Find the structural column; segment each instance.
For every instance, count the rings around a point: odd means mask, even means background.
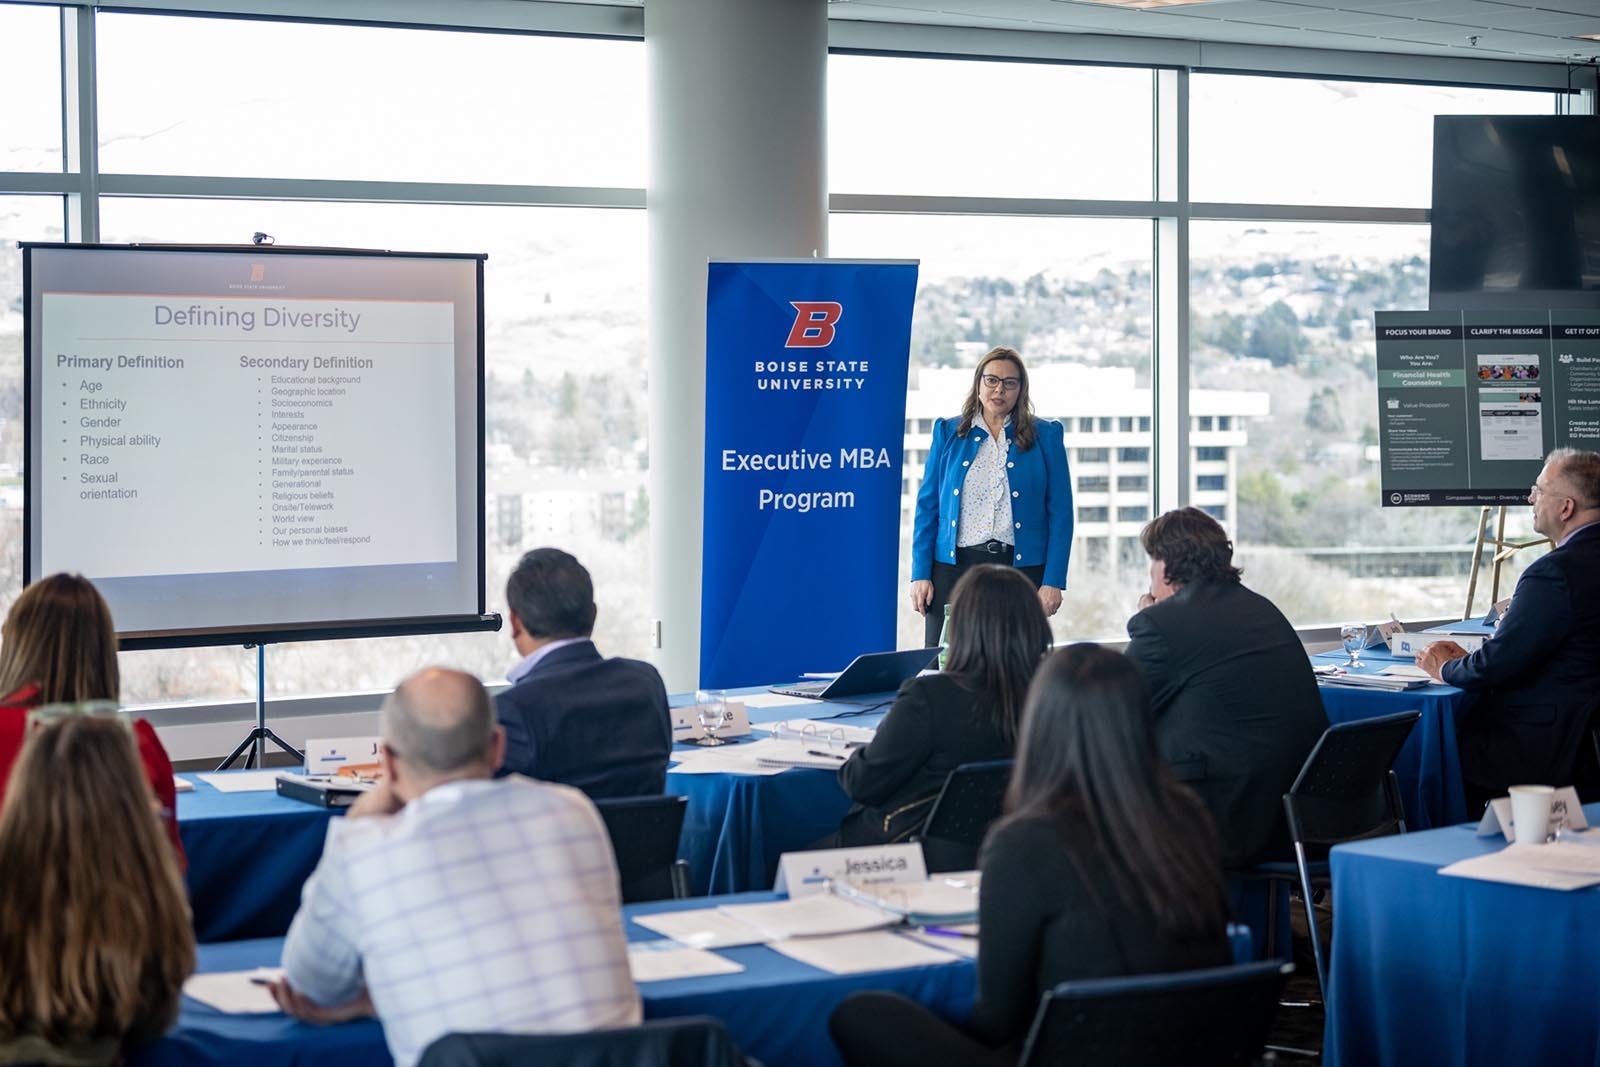
[[[827,254],[826,133],[827,0],[646,0],[644,12],[650,127],[648,207],[651,614],[655,659],[671,692],[692,689],[698,684],[705,423],[705,268],[709,259],[805,257]]]

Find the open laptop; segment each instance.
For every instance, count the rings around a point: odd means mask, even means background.
[[[941,649],[934,647],[920,649],[862,654],[856,657],[846,669],[833,679],[772,686],[769,691],[779,695],[826,700],[896,691],[905,680],[914,676],[934,662]]]

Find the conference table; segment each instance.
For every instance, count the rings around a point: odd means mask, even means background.
[[[794,960],[764,945],[717,949],[717,954],[744,967],[739,973],[640,983],[646,1019],[707,1015],[722,1019],[742,1051],[772,1067],[840,1064],[827,1029],[827,1017],[850,991],[871,988],[898,991],[952,1020],[964,1020],[970,1012],[976,981],[974,961],[953,955],[942,963],[855,974],[833,974]],[[364,1020],[327,1027],[309,1026],[279,1014],[229,1015],[185,996],[176,1026],[160,1041],[132,1052],[126,1059],[130,1067],[214,1067],[246,1063],[256,1067],[348,1067],[391,1063],[378,1021]],[[197,970],[201,973],[245,970],[279,964],[281,937],[200,946]],[[630,942],[659,940],[661,936],[630,921],[634,916],[728,903],[777,900],[768,892],[708,900],[665,901],[624,907],[625,929]]]
[[[1563,892],[1439,875],[1439,867],[1505,847],[1503,837],[1477,837],[1473,826],[1456,826],[1335,847],[1331,854],[1334,920],[1323,1052],[1329,1064],[1600,1065],[1600,1011],[1596,1011],[1596,991],[1600,989],[1600,955],[1585,932],[1600,923],[1600,887]],[[1600,803],[1583,808],[1590,825],[1600,821]]]
[[[1407,710],[1420,710],[1421,716],[1393,765],[1405,808],[1408,829],[1416,830],[1455,824],[1467,818],[1456,736],[1456,719],[1470,707],[1471,695],[1455,686],[1433,683],[1418,689],[1398,692],[1327,685],[1318,686],[1331,724],[1374,718]],[[1395,657],[1385,647],[1364,650],[1360,657],[1365,666],[1354,673],[1376,673],[1387,666],[1415,663],[1411,657]],[[1311,657],[1316,665],[1343,664],[1347,659],[1343,652],[1328,652]]]
[[[331,811],[264,792],[224,793],[194,774],[184,774],[196,790],[178,795],[178,818],[189,864],[187,879],[198,939],[211,942],[283,935],[298,904],[300,887],[319,859]],[[690,864],[692,896],[767,889],[780,854],[805,847],[835,830],[850,804],[830,770],[795,768],[773,775],[667,773],[667,792],[690,798],[678,854]],[[1445,825],[1465,818],[1455,741],[1454,720],[1467,705],[1467,695],[1455,687],[1435,686],[1403,693],[1321,687],[1321,695],[1331,722],[1344,722],[1417,707],[1423,716],[1395,765],[1411,828]],[[886,711],[882,700],[861,705],[807,701],[789,705],[751,709],[750,718],[759,724],[801,717],[874,727]],[[1388,654],[1371,649],[1363,655],[1375,670]],[[673,698],[675,707],[692,703],[692,695]],[[1314,657],[1317,662],[1337,661],[1339,654]],[[736,690],[733,695],[763,693],[764,689]]]

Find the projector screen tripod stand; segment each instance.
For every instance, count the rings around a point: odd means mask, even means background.
[[[269,741],[293,756],[297,763],[304,764],[304,754],[273,732],[266,724],[265,699],[265,643],[259,643],[254,646],[256,653],[257,681],[255,705],[255,726],[224,761],[215,768],[219,771],[230,769],[242,756],[245,760],[245,767],[264,768]]]

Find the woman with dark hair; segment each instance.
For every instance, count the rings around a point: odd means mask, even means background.
[[[989,563],[1017,567],[1035,587],[1045,616],[1053,616],[1060,607],[1071,547],[1073,523],[1072,488],[1061,422],[1034,418],[1026,369],[1020,356],[1013,348],[994,348],[979,361],[960,415],[936,421],[917,500],[912,542],[910,602],[913,609],[925,616],[925,644],[939,645],[945,606],[957,581],[968,567]]]
[[[80,575],[60,573],[40,579],[23,590],[0,625],[0,801],[5,797],[10,770],[22,747],[27,713],[40,705],[121,699],[116,632],[108,605],[90,581]],[[167,834],[182,867],[184,856],[176,822],[175,785],[171,761],[149,722],[139,718],[131,724],[150,787],[161,808]]]
[[[855,803],[841,824],[839,843],[848,846],[886,843],[903,839],[921,825],[951,769],[963,763],[1012,758],[1029,684],[1052,638],[1033,585],[1012,567],[985,565],[968,570],[952,592],[947,663],[940,673],[907,679],[869,745],[855,751],[840,770],[841,785]]]
[[[52,705],[30,714],[29,734],[14,768],[14,782],[0,811],[0,1022],[0,1062],[88,1067],[121,1062],[124,1043],[157,1039],[176,1020],[181,986],[195,964],[194,936],[185,891],[172,852],[166,847],[128,724],[107,704],[105,714]]]
[[[1215,830],[1199,799],[1175,780],[1156,750],[1148,693],[1133,666],[1121,655],[1090,644],[1076,644],[1049,656],[1030,690],[1005,818],[992,829],[982,849],[977,999],[968,1029],[957,1028],[906,997],[876,992],[852,994],[834,1013],[829,1026],[847,1064],[880,1067],[934,1063],[1014,1064],[1044,992],[1062,981],[1189,970],[1227,964],[1227,905]]]
[[[1189,506],[1159,515],[1141,531],[1141,542],[1150,559],[1151,587],[1126,625],[1130,639],[1126,653],[1142,673],[1153,699],[1158,747],[1179,778],[1197,792],[1217,823],[1226,868],[1248,867],[1265,860],[1289,858],[1290,843],[1281,800],[1328,723],[1306,651],[1288,620],[1268,599],[1246,588],[1233,561],[1233,546],[1216,518]]]

